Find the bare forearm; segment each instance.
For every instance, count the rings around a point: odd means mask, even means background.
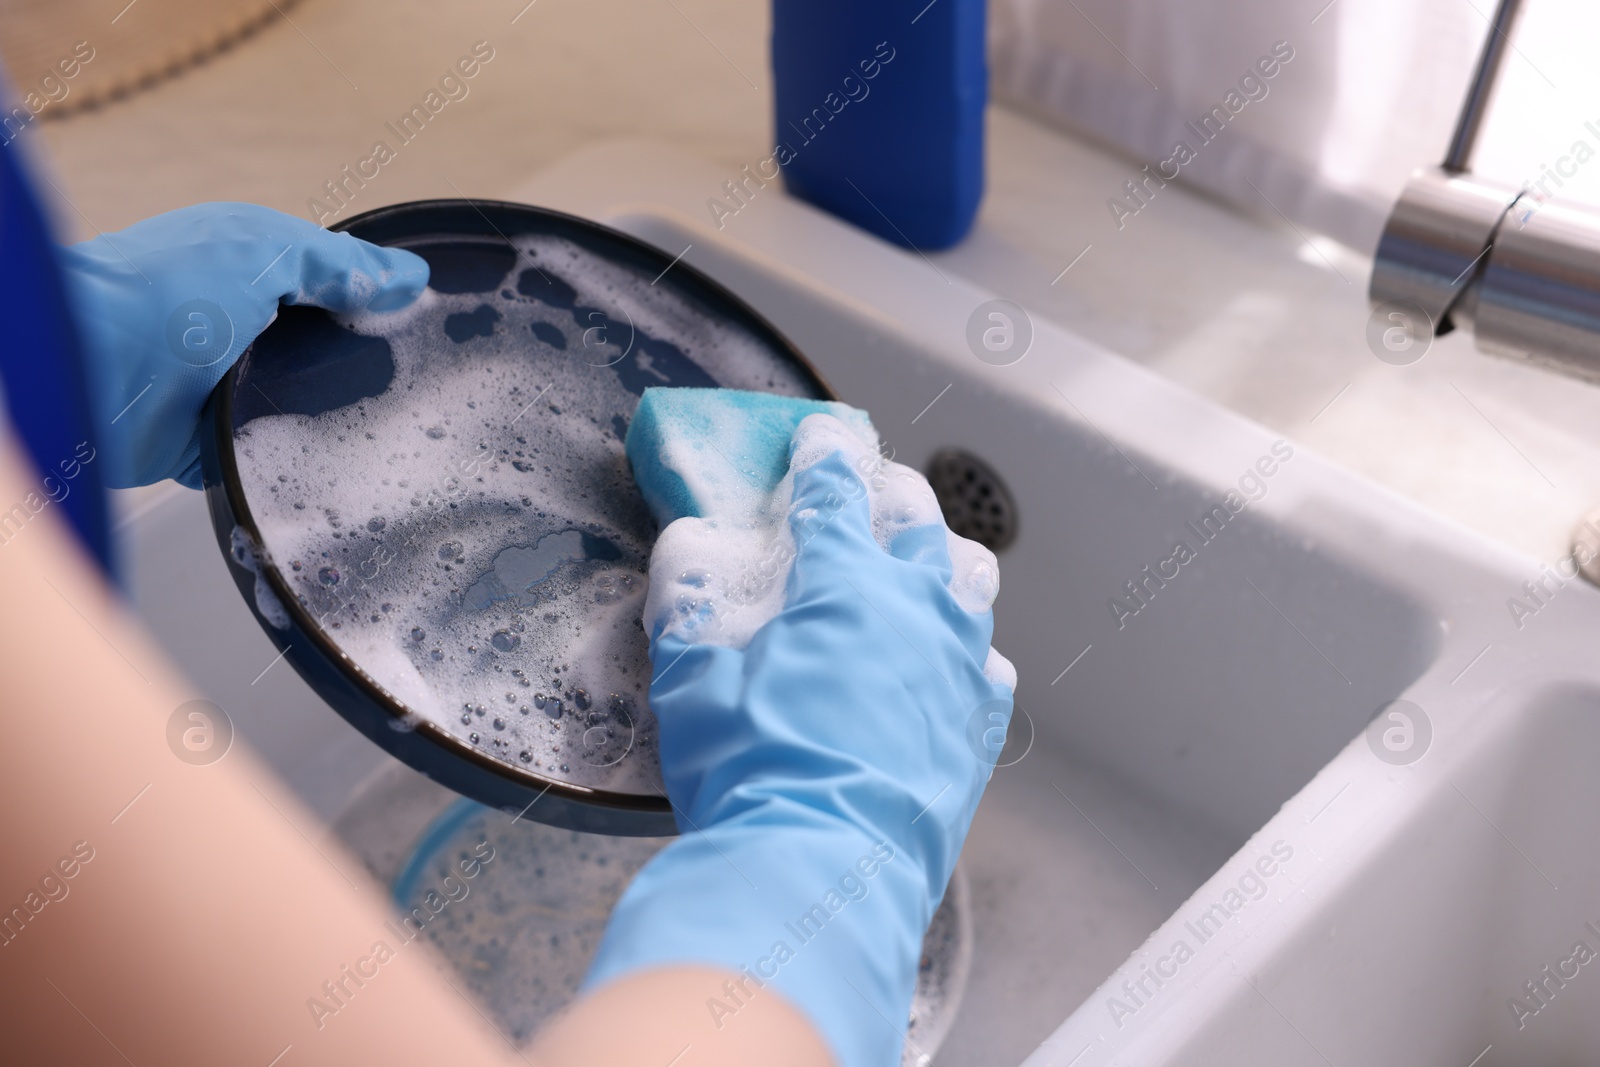
[[[421,945],[401,946],[389,929],[377,893],[320,837],[313,823],[241,744],[209,767],[184,764],[167,745],[168,717],[193,695],[170,670],[45,510],[0,547],[0,676],[6,680],[6,742],[0,746],[0,810],[4,810],[6,847],[0,851],[0,990],[8,1057],[26,1063],[268,1063],[287,1048],[286,1064],[410,1063],[499,1064],[515,1058],[469,1006],[435,975]],[[29,480],[8,441],[0,449],[0,500],[24,500]],[[336,1016],[318,1015],[307,1006],[329,980],[344,986]],[[370,976],[358,984],[344,975],[363,961]],[[332,860],[319,856],[308,840],[315,838]],[[389,958],[373,962],[386,941]]]
[[[753,998],[719,1027],[705,1005],[725,996],[722,972],[688,968],[650,972],[618,981],[572,1007],[527,1055],[517,1055],[440,973],[422,943],[406,945],[395,934],[379,895],[241,743],[214,765],[181,762],[168,746],[168,718],[193,696],[73,547],[47,510],[0,546],[0,678],[5,679],[6,740],[0,747],[0,810],[5,813],[5,848],[0,850],[0,1001],[7,1057],[21,1063],[213,1065],[223,1063],[302,1065],[368,1063],[585,1067],[666,1067],[719,1067],[758,1062],[779,1067],[824,1067],[832,1061],[809,1024],[776,994]],[[0,437],[0,500],[23,500],[31,487],[11,442]]]

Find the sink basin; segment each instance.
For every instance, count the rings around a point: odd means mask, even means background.
[[[1363,1064],[1593,1062],[1600,1048],[1600,869],[1588,816],[1600,806],[1599,592],[1453,525],[1037,316],[1026,356],[1001,367],[968,347],[968,317],[993,297],[926,258],[881,244],[764,186],[721,229],[705,205],[735,174],[656,146],[624,142],[589,150],[508,195],[620,227],[690,262],[742,296],[806,353],[846,401],[868,409],[897,459],[920,467],[939,449],[961,448],[997,472],[1016,502],[1016,540],[1003,552],[995,644],[1019,667],[1018,716],[966,848],[975,947],[966,997],[938,1065]],[[332,821],[364,775],[387,759],[316,702],[248,616],[211,541],[200,496],[173,491],[129,521],[126,530],[135,600],[176,659],[318,814]]]

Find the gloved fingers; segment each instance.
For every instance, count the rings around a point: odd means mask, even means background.
[[[748,726],[739,712],[744,674],[743,652],[723,646],[693,643],[669,631],[650,644],[653,676],[649,691],[649,705],[656,716],[663,772],[669,793],[677,803],[692,804],[699,783],[712,765],[738,763],[739,749],[748,742]]]
[[[998,563],[992,551],[947,529],[939,503],[925,477],[912,468],[896,463],[885,464],[874,483],[874,524],[885,534],[890,554],[901,560],[935,567],[963,609],[974,615],[989,612],[998,593]]]
[[[740,650],[693,641],[669,630],[651,642],[649,653],[652,664],[651,692],[653,697],[659,691],[678,690],[684,687],[704,680],[707,673],[721,666],[721,660],[736,660],[743,655]]]
[[[985,783],[998,764],[1005,747],[1011,739],[1010,728],[1015,720],[1015,704],[1012,687],[993,682],[977,699],[976,705],[969,710],[965,720],[965,739],[968,748],[986,768],[985,774],[971,781],[975,788],[969,798],[968,821],[971,811],[975,811]],[[999,655],[991,650],[991,661]]]
[[[827,414],[812,414],[803,419],[792,441],[790,473],[793,479],[793,493],[788,519],[796,550],[796,568],[805,569],[808,558],[828,547],[850,544],[856,547],[874,546],[871,503],[861,470],[870,470],[876,456],[841,421]]]
[[[938,518],[935,522],[901,528],[895,533],[894,516],[879,522],[880,529],[886,526],[893,533],[887,549],[895,559],[931,569],[948,592],[953,606],[944,609],[953,631],[976,665],[994,652],[989,643],[992,636],[992,608],[999,589],[998,565],[994,554],[984,546],[955,534],[946,527],[930,487],[927,491],[927,505]],[[970,617],[964,621],[960,620],[955,608]],[[912,471],[910,475],[926,486],[920,475]]]
[[[197,484],[197,419],[208,395],[240,354],[274,318],[282,300],[348,312],[395,309],[414,300],[427,285],[428,264],[410,252],[376,247],[344,234],[329,233],[306,220],[251,204],[208,202],[145,219],[119,232],[61,250],[61,261],[79,307],[95,417],[107,454],[106,483],[115,487],[141,485],[174,475],[188,485]]]
[[[292,220],[299,225],[283,230],[286,248],[282,258],[268,266],[261,283],[271,283],[271,291],[281,300],[296,305],[312,305],[347,314],[362,311],[392,311],[409,305],[425,290],[429,277],[429,266],[421,257],[404,249],[380,247],[345,233],[332,233],[304,220]]]
[[[902,540],[901,534],[918,529],[944,529],[944,518],[936,496],[925,477],[913,468],[896,462],[883,462],[867,478],[872,491],[874,525],[891,555],[910,561],[923,563],[948,571],[950,561],[942,539],[923,541],[916,538]]]
[[[893,533],[888,545],[888,551],[891,556],[902,561],[929,567],[938,572],[941,580],[948,585],[952,576],[952,559],[950,551],[950,535],[943,523],[907,527]]]

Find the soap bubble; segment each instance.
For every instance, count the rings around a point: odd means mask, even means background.
[[[617,692],[647,721],[648,640],[638,621],[655,526],[631,478],[621,443],[641,391],[653,384],[717,384],[803,396],[812,388],[783,354],[666,284],[650,286],[657,273],[609,263],[559,238],[513,237],[524,267],[498,284],[513,295],[493,300],[503,321],[489,333],[448,340],[442,327],[448,316],[478,312],[484,294],[431,291],[408,313],[342,317],[340,331],[361,341],[380,339],[391,355],[380,392],[320,414],[261,412],[234,429],[239,475],[268,558],[305,562],[279,573],[341,652],[404,706],[458,739],[487,736],[486,754],[514,768],[571,766],[570,781],[650,795],[661,787],[652,749],[634,739],[631,758],[616,764],[613,736],[580,744],[597,692]],[[498,732],[471,709],[509,690],[514,695]],[[619,719],[600,724],[621,738]],[[544,695],[529,700],[535,678]]]

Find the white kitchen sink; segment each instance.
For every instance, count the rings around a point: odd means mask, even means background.
[[[1600,594],[1576,580],[1529,598],[1542,566],[1451,524],[1037,316],[1031,350],[1012,366],[990,366],[967,347],[968,317],[993,295],[793,201],[769,184],[719,232],[704,204],[735,174],[636,142],[602,147],[569,160],[507,197],[607,221],[685,259],[745,298],[805,352],[846,401],[868,409],[898,459],[920,467],[936,449],[963,448],[994,468],[1017,501],[1018,535],[1002,559],[996,644],[1020,669],[1016,727],[967,844],[975,938],[971,982],[938,1065],[1229,1064],[1444,1065],[1593,1062],[1600,1058],[1600,863],[1591,825],[1600,797]],[[283,664],[250,682],[276,653],[233,591],[198,494],[171,493],[128,525],[135,599],[178,661],[324,819],[333,819],[364,774],[387,759],[324,708]],[[1410,748],[1398,718],[1367,724],[1398,697],[1409,702]],[[1227,493],[1258,497],[1231,511]],[[1537,610],[1513,617],[1509,597]]]

